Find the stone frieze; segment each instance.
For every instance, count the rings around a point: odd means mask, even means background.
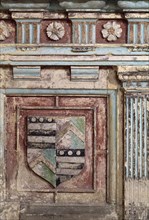
[[[2,7],[5,8],[9,9],[16,8],[21,9],[19,8],[30,9],[50,9],[54,10],[55,8],[59,10],[96,10],[100,11],[102,9],[109,11],[120,11],[129,9],[130,10],[140,9],[141,10],[146,10],[149,6],[148,0],[142,0],[144,1],[136,0],[129,0],[131,1],[123,0],[114,1],[100,0],[58,0],[55,4],[55,0],[43,0],[42,2],[39,0],[32,0],[28,1],[24,0],[20,1],[14,0],[7,0],[9,1],[2,0],[1,3]]]

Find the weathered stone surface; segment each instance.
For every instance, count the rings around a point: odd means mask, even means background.
[[[106,119],[105,111],[106,105],[106,99],[102,98],[89,98],[83,97],[79,98],[61,97],[57,96],[56,101],[54,96],[50,97],[42,97],[38,96],[38,98],[28,97],[27,99],[22,97],[12,98],[8,98],[8,106],[11,102],[13,110],[9,107],[7,108],[8,114],[7,118],[8,122],[7,131],[14,137],[16,132],[14,127],[10,124],[14,119],[15,109],[19,107],[20,111],[17,114],[20,119],[18,122],[19,126],[17,130],[18,136],[18,140],[17,144],[18,154],[15,153],[15,140],[12,138],[7,140],[7,144],[12,146],[7,155],[8,160],[7,167],[7,172],[9,175],[10,189],[11,189],[14,181],[15,184],[15,179],[13,176],[17,171],[17,189],[20,191],[25,191],[58,192],[84,192],[86,196],[89,191],[94,201],[105,201],[105,198],[103,197],[105,183],[105,159],[106,151],[105,147],[106,129],[104,123]],[[70,176],[69,181],[62,181],[62,183],[57,185],[56,189],[52,186],[56,187],[56,181],[47,179],[43,173],[36,169],[36,165],[42,162],[49,166],[50,161],[55,167],[61,162],[66,162],[70,163],[77,163],[85,164],[79,172],[77,170],[73,169],[73,173]],[[51,115],[55,123],[57,135],[52,137],[52,144],[55,145],[57,150],[61,150],[69,149],[64,161],[64,156],[58,157],[54,151],[47,157],[51,160],[46,159],[47,155],[45,151],[46,146],[44,142],[51,143],[51,137],[47,136],[37,136],[27,135],[24,130],[24,126],[27,128],[26,133],[29,129],[33,131],[33,124],[35,129],[40,128],[47,132],[47,124],[51,125],[52,124],[47,122],[41,123],[41,118],[51,118]],[[72,154],[73,148],[77,153],[77,149],[85,150],[78,157]],[[26,118],[31,118],[37,120],[38,117],[38,123],[33,122],[26,125]],[[93,134],[92,127],[95,122],[97,125],[97,136]],[[64,174],[68,174],[69,168],[67,171],[62,169],[55,171],[61,174],[64,170]],[[96,140],[102,147],[92,145]],[[94,168],[95,159],[96,160],[98,169]],[[38,110],[34,109],[34,105],[36,105],[40,108]],[[26,161],[25,157],[27,151],[27,160],[28,164],[26,167]],[[35,148],[37,144],[41,144],[39,149]],[[23,108],[23,105],[27,105],[30,109]],[[51,185],[42,180],[45,179],[52,184]],[[98,194],[95,199],[95,188]],[[16,157],[20,157],[19,162],[16,161]],[[95,151],[98,153],[95,157],[93,153]],[[82,201],[87,202],[87,200],[82,197]],[[94,113],[96,113],[96,121],[94,122],[95,118]],[[46,105],[50,107],[50,109],[46,109]],[[91,110],[98,106],[97,110]],[[34,146],[33,146],[36,140],[38,143]],[[26,178],[24,182],[23,178],[24,174]],[[70,199],[66,198],[67,203]],[[12,171],[12,163],[14,168]],[[16,170],[16,165],[19,168]],[[15,104],[17,99],[17,104]],[[53,173],[55,173],[53,168]]]
[[[0,44],[10,44],[8,43],[14,44],[15,42],[16,31],[15,22],[11,20],[7,19],[9,20],[4,20],[0,19]]]
[[[37,8],[15,9],[0,13],[1,37],[1,55],[0,80],[0,154],[0,220],[95,220],[111,220],[124,219],[124,207],[126,219],[145,220],[149,219],[148,206],[148,167],[149,105],[148,50],[148,16],[147,12],[127,13],[114,13],[116,7],[112,8],[113,12],[107,13],[109,6],[100,12],[100,7],[96,8],[102,1],[90,1],[86,4],[82,1],[61,1],[65,9],[69,6],[68,12],[59,7],[63,12],[52,12]],[[55,176],[51,181],[51,173],[35,168],[42,160],[55,175],[61,175],[60,181],[56,183]],[[52,118],[56,123],[51,129],[47,121]],[[125,163],[127,170],[127,177],[123,177]],[[128,102],[125,107],[124,93]],[[124,117],[127,121],[127,130],[125,128]],[[82,131],[81,122],[83,118],[84,126]],[[54,144],[57,147],[52,154]],[[50,154],[45,150],[50,147]],[[77,129],[76,119],[80,125]],[[53,38],[48,38],[47,30],[49,34]],[[127,139],[125,147],[124,135]],[[71,119],[75,125],[70,124]],[[135,179],[139,174],[140,179]],[[28,125],[27,120],[32,121]],[[70,150],[70,144],[74,146]],[[127,161],[123,154],[127,155]],[[56,135],[58,128],[60,132]],[[137,160],[143,156],[142,160]]]
[[[114,211],[113,209],[112,211],[112,207],[105,206],[95,207],[89,207],[79,206],[73,207],[75,206],[65,208],[65,207],[46,207],[31,206],[31,207],[26,209],[26,213],[22,214],[20,220],[33,220],[38,219],[40,220],[41,218],[47,220],[72,220],[78,220],[76,219],[82,220],[86,219],[87,220],[117,220],[118,218]],[[38,215],[38,213],[40,209],[40,213]]]
[[[134,220],[137,219],[144,220],[148,220],[149,216],[149,181],[147,180],[129,180],[125,182],[125,218]]]
[[[77,82],[70,81],[71,74],[69,68],[59,68],[61,67],[54,68],[50,67],[50,68],[46,67],[42,68],[41,71],[41,78],[38,80],[19,79],[15,80],[13,78],[13,73],[11,68],[6,67],[4,68],[0,68],[0,77],[1,79],[0,84],[1,88],[10,88],[8,87],[15,88],[37,88],[47,88],[56,89],[62,87],[60,88],[71,89],[92,89],[90,88],[99,89],[97,88],[105,89],[109,88],[110,89],[115,89],[118,87],[117,76],[115,70],[115,68],[106,68],[100,67],[100,69],[98,73],[98,80],[95,82],[88,82],[80,81],[76,83]]]
[[[84,0],[86,1],[82,0],[64,0],[66,1],[62,0],[57,0],[61,3],[59,3],[61,7],[65,8],[66,9],[96,9],[103,8],[106,4],[106,0]]]
[[[32,8],[37,9],[37,8],[39,9],[44,8],[48,8],[50,3],[49,4],[49,0],[42,0],[42,3],[41,0],[31,0],[25,1],[27,0],[21,0],[20,2],[16,0],[7,0],[9,1],[2,0],[1,3],[3,7],[4,5],[4,7],[12,9],[13,8],[24,8],[28,9]]]
[[[20,215],[19,211],[20,213],[20,204],[18,202],[12,201],[14,202],[6,202],[0,203],[0,220],[20,220],[19,215]]]
[[[118,0],[118,4],[121,8],[126,9],[145,9],[149,8],[149,4],[148,0],[141,0],[143,1],[137,0],[131,0],[129,1],[123,0],[119,1]]]
[[[149,88],[149,68],[148,66],[144,66],[142,67],[138,66],[132,67],[128,66],[126,67],[119,67],[118,70],[118,76],[119,78],[122,82],[123,83],[123,87],[127,90],[137,89],[141,91],[141,90]]]

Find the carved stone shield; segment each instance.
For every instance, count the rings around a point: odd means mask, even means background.
[[[85,159],[85,117],[53,117],[29,116],[27,119],[27,161],[30,168],[35,173],[47,181],[54,187],[56,187],[60,184],[66,181],[79,174],[84,167]]]

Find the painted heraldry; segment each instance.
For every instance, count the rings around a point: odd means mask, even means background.
[[[29,116],[27,119],[27,161],[30,168],[33,172],[41,177],[48,182],[55,188],[63,182],[67,181],[80,173],[84,166],[85,160],[85,117],[64,117],[60,118],[56,117],[34,117]]]

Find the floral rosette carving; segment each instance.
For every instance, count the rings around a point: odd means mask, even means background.
[[[115,22],[108,22],[102,26],[105,28],[101,31],[102,33],[103,38],[107,39],[107,41],[115,41],[122,36],[122,29],[120,25],[121,24],[119,24]]]
[[[7,24],[3,21],[0,21],[0,40],[2,41],[9,37],[10,35],[9,28]]]
[[[47,30],[47,36],[52,40],[57,41],[63,38],[65,34],[65,29],[63,24],[59,22],[52,22],[52,23],[48,25]]]

